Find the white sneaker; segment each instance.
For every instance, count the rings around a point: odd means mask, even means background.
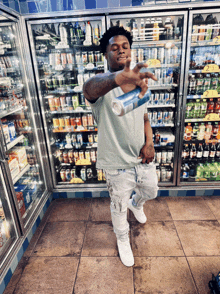
[[[142,209],[139,209],[135,208],[132,204],[133,199],[130,199],[128,203],[128,207],[133,213],[135,217],[139,223],[146,223],[147,219],[146,215],[144,214],[143,207],[140,208]]]
[[[118,249],[120,258],[122,262],[125,266],[129,267],[134,265],[134,259],[130,244],[129,239],[127,241],[123,241],[117,240]]]

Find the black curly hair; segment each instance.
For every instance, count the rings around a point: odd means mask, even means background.
[[[106,52],[106,50],[109,43],[109,41],[112,37],[116,36],[121,35],[125,36],[128,40],[130,44],[131,47],[133,40],[131,33],[123,28],[123,27],[116,26],[112,26],[105,32],[100,40],[100,43],[101,51],[104,55]]]

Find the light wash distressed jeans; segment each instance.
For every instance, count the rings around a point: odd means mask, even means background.
[[[127,220],[127,209],[128,201],[133,193],[132,199],[133,199],[132,203],[137,209],[142,207],[147,200],[153,199],[157,197],[158,185],[158,180],[156,172],[156,167],[154,163],[146,164],[140,164],[135,167],[128,169],[118,169],[112,170],[106,169],[105,174],[108,188],[111,200],[111,206],[110,204],[113,228],[117,238],[122,241],[128,239],[129,228],[129,224]]]

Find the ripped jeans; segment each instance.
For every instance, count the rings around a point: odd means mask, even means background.
[[[111,212],[112,222],[114,230],[116,237],[122,241],[128,239],[129,228],[129,224],[127,220],[127,208],[128,202],[132,194],[133,194],[132,199],[133,199],[132,203],[138,210],[142,207],[147,200],[153,199],[157,197],[158,185],[158,180],[156,172],[156,167],[154,163],[146,164],[140,164],[132,168],[126,169],[120,169],[112,170],[106,169],[105,174],[108,188],[111,200],[111,206],[110,204]]]

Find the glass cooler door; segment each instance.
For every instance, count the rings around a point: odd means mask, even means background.
[[[110,16],[107,17],[107,27],[115,25],[122,26],[133,34],[131,69],[135,66],[137,62],[146,62],[148,65],[148,70],[152,72],[157,78],[157,82],[149,79],[148,84],[151,91],[151,99],[147,102],[148,114],[153,130],[155,153],[155,161],[159,183],[159,186],[174,186],[176,183],[176,178],[178,151],[179,134],[180,124],[180,110],[182,98],[183,80],[186,30],[187,14],[184,12],[171,12],[167,13],[150,13],[130,15]]]
[[[38,141],[35,132],[36,128],[32,112],[32,106],[28,98],[27,90],[25,86],[23,70],[18,37],[17,25],[14,21],[10,23],[0,23],[0,142],[2,150],[2,155],[10,187],[12,187],[12,192],[22,228],[25,229],[46,189],[45,182],[40,159],[38,152]]]
[[[41,106],[52,173],[54,187],[58,188],[97,187],[105,186],[105,181],[103,171],[96,169],[97,145],[97,128],[96,123],[93,118],[90,106],[83,96],[82,87],[85,80],[98,73],[104,72],[105,63],[99,47],[99,40],[105,29],[104,17],[93,17],[87,18],[82,18],[55,19],[28,21],[28,28],[31,45],[40,102]]]
[[[216,181],[220,181],[220,87],[220,73],[219,69],[220,63],[220,9],[213,10],[204,10],[203,13],[196,11],[190,13],[189,26],[188,47],[186,65],[186,71],[184,95],[184,106],[181,143],[182,151],[180,155],[180,161],[178,179],[178,183],[183,186],[186,185],[216,185]]]

